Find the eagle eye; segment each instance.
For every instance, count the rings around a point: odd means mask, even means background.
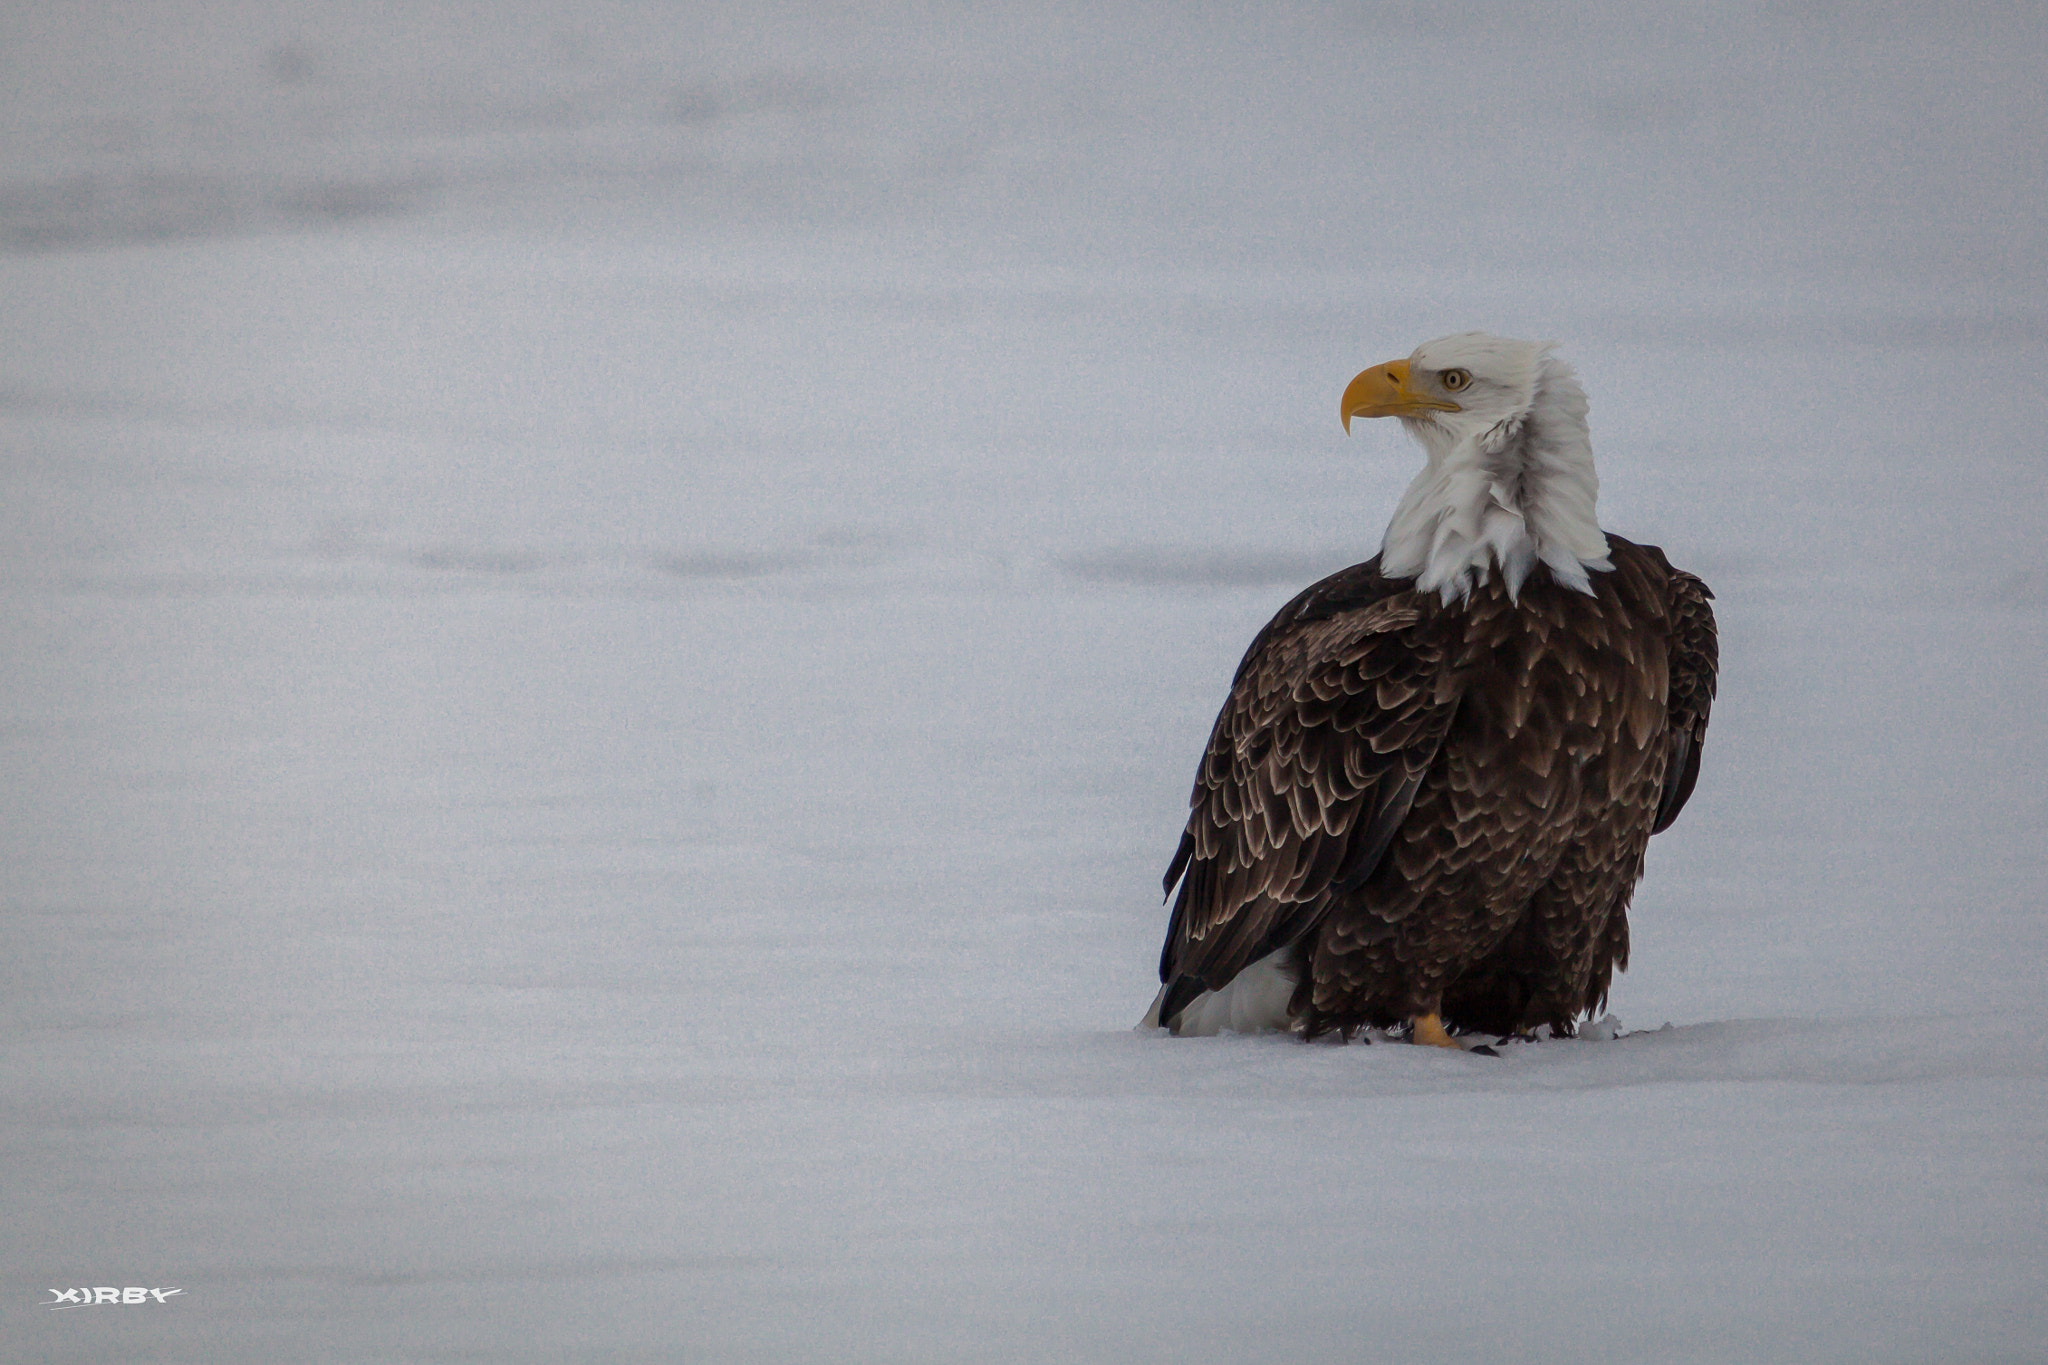
[[[1470,384],[1472,376],[1469,371],[1461,368],[1453,368],[1443,372],[1439,379],[1445,389],[1454,392],[1462,390]]]

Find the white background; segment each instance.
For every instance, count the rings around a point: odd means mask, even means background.
[[[843,7],[736,5],[17,4],[0,27],[0,1347],[31,1361],[2030,1361],[2048,1358],[2047,783],[2048,226],[2048,26],[2037,6],[1358,4]],[[1591,393],[1606,525],[1701,573],[1718,593],[1724,672],[1697,796],[1649,856],[1615,1042],[1526,1045],[1497,1060],[1418,1049],[1136,1035],[1166,917],[1157,897],[1199,751],[1240,651],[1273,609],[1316,576],[1369,555],[1418,457],[1389,423],[1340,432],[1335,400],[1355,371],[1470,327],[1558,339]],[[169,1304],[46,1312],[50,1286],[182,1286]]]

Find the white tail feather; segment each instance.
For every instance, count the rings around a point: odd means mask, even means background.
[[[1222,1032],[1255,1033],[1290,1029],[1289,1005],[1296,985],[1295,974],[1286,961],[1290,950],[1282,949],[1249,965],[1220,990],[1203,992],[1182,1010],[1175,1033],[1180,1036],[1214,1036]],[[1161,1028],[1158,1014],[1167,989],[1162,986],[1140,1028]]]

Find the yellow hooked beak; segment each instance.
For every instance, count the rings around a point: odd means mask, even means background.
[[[1355,416],[1374,418],[1388,416],[1413,417],[1436,411],[1462,411],[1457,403],[1417,392],[1411,385],[1410,367],[1406,360],[1397,360],[1368,369],[1356,376],[1345,389],[1340,404],[1340,417],[1348,434],[1350,420]]]

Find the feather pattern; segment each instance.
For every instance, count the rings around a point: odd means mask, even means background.
[[[1674,818],[1689,792],[1714,688],[1714,633],[1704,585],[1667,565],[1661,550],[1611,538],[1613,565],[1583,593],[1536,569],[1514,598],[1497,579],[1453,603],[1380,573],[1375,559],[1322,581],[1285,606],[1247,651],[1197,773],[1189,820],[1165,884],[1178,892],[1161,961],[1163,1023],[1269,957],[1296,982],[1287,1010],[1264,1025],[1292,1024],[1310,1034],[1440,1011],[1459,1024],[1505,1032],[1548,1023],[1561,1034],[1604,999],[1612,973],[1627,964],[1626,910],[1653,826]],[[1196,1010],[1190,1021],[1249,1018],[1240,1002]]]

